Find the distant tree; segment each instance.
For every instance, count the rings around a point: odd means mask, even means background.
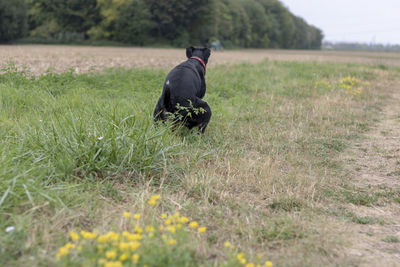
[[[118,16],[115,21],[115,35],[114,37],[116,41],[132,44],[141,45],[149,44],[150,38],[151,40],[150,33],[157,25],[151,20],[152,16],[146,5],[145,5],[143,0],[131,0],[128,4],[124,5],[123,9],[119,10]]]
[[[310,49],[320,49],[322,45],[323,34],[321,30],[315,27],[310,28],[312,29],[312,40],[311,44]]]
[[[47,15],[54,19],[57,23],[61,27],[62,31],[71,32],[84,33],[86,34],[89,29],[98,24],[101,20],[99,9],[96,0],[35,0],[36,6],[42,13]]]
[[[93,25],[87,33],[91,39],[110,39],[114,38],[114,35],[117,21],[120,15],[120,11],[124,9],[127,4],[133,1],[127,0],[97,0],[97,9],[99,10],[101,19],[97,24]],[[133,20],[136,20],[134,16],[137,14],[132,13],[131,15]],[[126,12],[123,13],[126,14]]]
[[[174,41],[180,39],[179,44],[189,43],[191,42],[190,37],[193,37],[193,31],[200,28],[198,26],[199,21],[203,21],[203,19],[208,17],[207,12],[212,4],[213,0],[188,0],[184,1],[178,0],[146,0],[145,2],[152,16],[152,21],[154,21],[156,25],[152,32],[152,35],[161,38],[174,42]],[[206,21],[203,26],[207,26]]]
[[[230,13],[232,17],[232,22],[233,26],[232,30],[231,39],[235,45],[243,47],[247,46],[251,39],[251,26],[249,18],[243,6],[236,0],[231,0],[227,3],[230,7]]]
[[[249,40],[246,46],[248,47],[265,48],[269,47],[270,43],[270,38],[268,35],[269,32],[271,32],[271,26],[272,24],[271,20],[271,16],[267,16],[265,12],[264,8],[261,4],[254,0],[242,0],[240,1],[244,8],[246,12],[249,19],[250,27],[250,35]]]
[[[8,42],[22,37],[26,35],[28,27],[27,21],[28,17],[28,9],[26,4],[24,0],[12,0],[14,1],[6,0],[0,0],[0,42]]]
[[[296,28],[294,40],[295,43],[295,47],[299,49],[309,49],[311,45],[312,39],[312,34],[310,30],[310,28],[307,24],[302,18],[294,16],[295,17],[293,17]]]

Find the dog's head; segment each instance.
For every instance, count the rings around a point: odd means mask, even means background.
[[[211,52],[212,51],[208,48],[204,47],[195,47],[191,46],[191,47],[186,48],[186,54],[187,58],[190,58],[195,56],[200,58],[207,64],[209,56],[210,56]]]

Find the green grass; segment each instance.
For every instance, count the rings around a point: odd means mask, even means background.
[[[253,256],[261,252],[278,264],[282,265],[330,261],[335,253],[330,239],[332,234],[323,230],[322,224],[328,215],[313,212],[317,206],[330,201],[345,201],[359,205],[373,205],[374,199],[366,195],[347,193],[345,178],[337,175],[341,170],[341,163],[334,157],[368,128],[384,98],[385,88],[379,88],[380,74],[374,68],[349,64],[345,65],[265,61],[257,65],[245,64],[216,67],[208,70],[206,99],[214,114],[204,137],[183,129],[171,132],[167,126],[155,126],[151,118],[152,110],[159,96],[167,70],[110,69],[103,73],[75,75],[71,73],[59,74],[49,73],[34,79],[9,67],[0,76],[0,228],[3,233],[6,226],[14,226],[15,230],[0,237],[0,265],[54,265],[56,249],[66,241],[68,230],[77,229],[108,231],[117,227],[121,211],[143,212],[145,199],[155,192],[161,193],[165,200],[159,211],[181,211],[208,227],[207,244],[198,248],[198,253],[208,265],[220,262],[221,252],[223,242],[228,240]],[[350,75],[362,81],[369,81],[373,86],[363,88],[362,95],[352,95],[339,88],[340,79]],[[359,223],[371,223],[362,217]]]
[[[381,240],[388,243],[400,243],[400,238],[399,238],[395,236],[388,236],[384,238]]]

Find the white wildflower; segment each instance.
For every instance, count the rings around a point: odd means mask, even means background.
[[[14,226],[9,226],[7,227],[6,227],[5,231],[8,233],[16,229],[15,228]]]

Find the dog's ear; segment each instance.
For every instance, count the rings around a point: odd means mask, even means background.
[[[208,63],[208,59],[211,53],[211,50],[208,48],[204,48],[203,51],[203,58],[206,65]]]
[[[186,48],[186,54],[187,58],[191,58],[194,50],[195,49],[192,45],[191,47]]]

